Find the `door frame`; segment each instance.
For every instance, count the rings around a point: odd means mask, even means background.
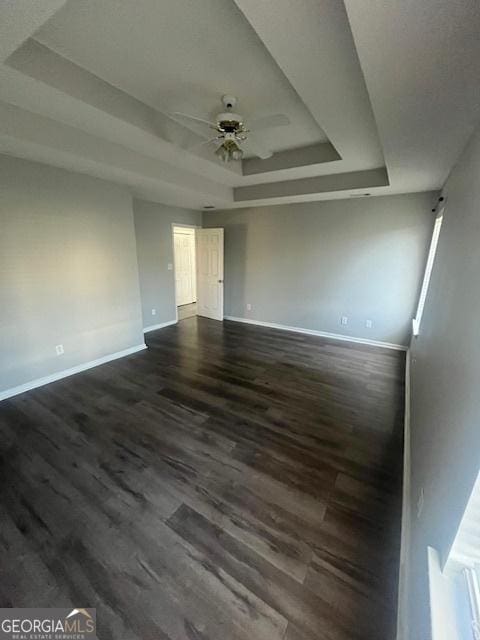
[[[173,260],[172,267],[174,287],[175,316],[175,322],[178,323],[178,313],[177,296],[176,281],[175,258],[175,249],[174,234],[175,228],[181,227],[186,228],[197,230],[202,228],[202,226],[193,224],[172,222],[171,225],[171,234],[172,252]],[[197,255],[195,251],[195,278],[197,278]],[[196,234],[195,236],[195,242],[196,240]]]

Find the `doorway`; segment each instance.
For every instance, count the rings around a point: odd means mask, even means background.
[[[195,227],[177,226],[173,226],[173,240],[175,275],[175,289],[177,312],[177,316],[179,320],[197,315],[196,249],[195,231]]]
[[[210,228],[206,229],[172,223],[175,294],[177,320],[181,320],[198,315],[216,320],[223,320],[224,314],[224,228]]]

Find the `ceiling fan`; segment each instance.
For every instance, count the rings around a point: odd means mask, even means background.
[[[257,137],[248,135],[269,128],[289,125],[291,120],[284,114],[275,114],[252,120],[247,128],[242,116],[232,111],[237,103],[237,98],[230,95],[223,95],[222,101],[225,111],[216,116],[215,122],[210,121],[203,118],[175,111],[170,114],[173,119],[186,119],[209,127],[215,131],[217,135],[206,140],[202,145],[209,144],[216,146],[215,154],[224,162],[241,160],[245,151],[265,160],[273,155],[272,151],[265,147]]]

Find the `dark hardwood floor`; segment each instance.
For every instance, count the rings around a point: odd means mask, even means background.
[[[221,323],[194,317],[146,336],[149,349],[0,403],[1,477],[0,522],[0,606],[96,607],[100,640],[394,640],[400,524],[404,357],[403,353],[228,322]]]

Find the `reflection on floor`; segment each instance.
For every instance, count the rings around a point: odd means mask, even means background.
[[[178,307],[178,320],[180,320],[197,315],[197,307],[196,303],[190,303],[192,304],[183,305]]]

